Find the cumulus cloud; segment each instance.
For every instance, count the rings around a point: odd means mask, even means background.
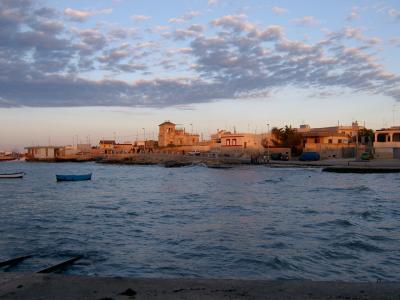
[[[170,23],[178,23],[176,24],[184,23],[194,18],[195,17],[200,15],[200,12],[196,11],[187,11],[182,17],[176,18],[171,18],[167,21]]]
[[[67,15],[71,21],[79,22],[83,22],[87,20],[89,18],[88,17],[99,14],[108,14],[112,13],[112,8],[108,8],[100,10],[81,10],[69,8],[65,8],[64,11],[65,15]]]
[[[315,18],[314,16],[304,16],[304,17],[291,20],[296,24],[306,26],[310,26],[317,25],[319,23]]]
[[[151,18],[150,16],[142,15],[134,15],[130,17],[132,18],[131,19],[137,22],[140,22],[150,20]]]
[[[319,41],[303,41],[290,38],[282,26],[275,25],[263,26],[252,22],[243,14],[222,16],[206,24],[192,24],[179,29],[161,28],[153,33],[162,35],[165,39],[155,38],[153,42],[150,37],[131,39],[137,32],[131,28],[105,26],[68,28],[59,20],[60,14],[56,11],[26,0],[0,1],[0,107],[27,106],[137,106],[162,107],[207,102],[222,99],[257,97],[288,87],[309,88],[322,91],[316,97],[329,96],[335,91],[343,89],[360,92],[390,96],[400,101],[400,76],[390,72],[380,63],[377,54],[379,39],[367,35],[362,29],[350,27],[328,33]],[[159,78],[158,68],[172,69],[171,78]],[[146,74],[148,80],[139,80],[131,74]],[[179,48],[170,46],[175,40],[179,40]],[[86,72],[104,79],[93,80]]]
[[[273,12],[278,15],[282,15],[287,13],[289,11],[286,9],[281,7],[275,6],[272,9]]]

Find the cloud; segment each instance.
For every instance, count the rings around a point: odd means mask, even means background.
[[[0,1],[0,107],[27,106],[39,107],[80,106],[134,106],[163,107],[207,102],[224,99],[259,97],[289,87],[320,90],[320,97],[344,89],[359,92],[390,96],[400,101],[400,76],[390,72],[381,64],[377,52],[380,41],[377,37],[370,37],[360,28],[348,27],[328,33],[320,40],[306,42],[289,37],[282,26],[275,25],[263,26],[252,22],[243,14],[221,16],[207,24],[192,24],[179,29],[161,28],[151,28],[153,34],[165,37],[140,35],[137,29],[105,24],[92,28],[86,27],[68,28],[62,21],[62,13],[27,0]],[[171,69],[166,77],[159,69]],[[135,74],[145,75],[146,80],[140,80]],[[179,47],[172,42],[179,39]],[[192,12],[185,17],[195,16]]]
[[[196,11],[187,11],[182,17],[176,18],[171,18],[167,21],[170,23],[175,23],[177,24],[184,23],[194,18],[195,17],[200,15],[200,12]]]
[[[69,8],[65,8],[64,10],[64,14],[68,16],[71,21],[78,22],[83,22],[87,20],[90,16],[101,14],[108,14],[112,13],[112,8],[107,8],[100,10],[81,10]]]
[[[360,19],[359,11],[357,10],[360,10],[356,7],[353,7],[351,12],[349,14],[346,19],[348,21],[352,21]]]
[[[398,10],[391,8],[393,9],[389,9],[388,11],[388,15],[396,20],[400,20],[400,12]]]
[[[291,20],[296,24],[306,26],[310,26],[317,25],[319,23],[315,18],[314,16],[304,16],[304,17]]]
[[[218,0],[208,0],[208,5],[210,6],[214,6],[218,4]]]
[[[389,42],[393,45],[398,46],[396,47],[400,47],[400,37],[394,37],[390,39]]]
[[[150,16],[142,15],[134,15],[130,17],[132,18],[131,19],[137,22],[140,22],[150,20],[151,18]]]
[[[286,9],[281,7],[275,6],[272,9],[273,12],[278,15],[282,15],[287,13],[289,11]]]

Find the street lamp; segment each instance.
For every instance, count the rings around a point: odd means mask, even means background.
[[[270,125],[268,122],[267,127],[267,162],[268,164],[270,159],[269,144],[269,137]]]

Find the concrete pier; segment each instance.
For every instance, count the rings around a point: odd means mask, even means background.
[[[172,299],[400,299],[400,283],[381,282],[365,283],[294,281],[239,280],[203,279],[150,279],[111,277],[93,277],[46,274],[1,273],[0,278],[0,299],[40,299],[44,300],[51,299],[63,300],[68,299],[93,299],[97,300],[126,299],[161,299],[165,300]]]

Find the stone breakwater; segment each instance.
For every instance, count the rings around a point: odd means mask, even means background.
[[[98,161],[99,163],[110,164],[153,165],[163,165],[167,167],[178,167],[190,165],[200,165],[204,164],[205,166],[216,167],[226,165],[231,165],[250,164],[251,162],[250,158],[242,158],[222,157],[200,156],[174,155],[175,154],[148,154],[144,155],[137,155],[122,157],[118,157],[114,156],[106,157]]]
[[[165,300],[172,299],[400,299],[400,283],[381,282],[369,283],[325,282],[301,281],[234,280],[214,279],[167,279],[133,278],[111,277],[113,278],[55,275],[29,274],[6,273],[0,275],[0,299],[17,299],[21,300],[30,299],[122,299],[161,299]]]

